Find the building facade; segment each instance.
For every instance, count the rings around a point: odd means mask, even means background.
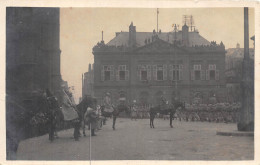
[[[218,44],[208,41],[200,35],[198,31],[190,31],[187,25],[183,25],[182,30],[166,33],[160,32],[136,32],[136,28],[132,22],[129,28],[129,32],[119,32],[111,41],[106,44],[102,41],[93,47],[94,63],[94,95],[102,103],[102,99],[107,92],[109,92],[115,105],[121,97],[126,98],[127,102],[131,103],[135,100],[142,105],[154,105],[159,103],[161,96],[166,98],[170,102],[177,98],[188,103],[196,102],[209,103],[209,98],[214,97],[220,102],[225,101],[225,48],[222,42]]]

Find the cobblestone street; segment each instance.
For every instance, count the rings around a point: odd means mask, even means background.
[[[222,136],[216,135],[216,131],[220,130],[225,131],[229,131],[236,130],[236,124],[215,123],[201,122],[182,122],[174,120],[173,124],[174,128],[169,128],[169,120],[155,119],[155,129],[150,128],[148,119],[142,119],[135,121],[128,119],[118,118],[116,125],[116,130],[112,131],[112,119],[109,119],[106,125],[101,130],[97,132],[97,136],[91,138],[91,159],[94,160],[249,160],[254,158],[254,141],[253,137],[242,137]],[[22,160],[90,160],[90,143],[89,130],[87,133],[87,137],[81,137],[79,142],[72,139],[73,129],[68,130],[58,132],[60,138],[51,143],[48,139],[47,135],[26,140],[21,142],[18,149],[17,159]]]

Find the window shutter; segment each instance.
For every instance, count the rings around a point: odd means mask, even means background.
[[[201,70],[200,75],[201,73],[200,78],[201,76],[201,80],[205,80],[205,70]]]
[[[104,67],[102,67],[101,74],[101,81],[104,81]]]
[[[167,65],[165,65],[167,64],[163,65],[163,80],[167,80]]]
[[[194,70],[191,70],[191,80],[194,80],[195,78]]]
[[[127,69],[125,72],[125,77],[126,75],[125,80],[128,81],[129,79],[129,71]]]
[[[179,71],[179,80],[183,80],[183,70],[181,68]]]
[[[113,82],[114,78],[114,66],[113,65],[109,66],[111,67],[110,76],[110,80],[112,80]]]
[[[219,80],[219,70],[214,71],[216,72],[215,75],[215,80]]]
[[[183,69],[183,65],[179,65],[179,69],[183,70],[181,69]]]
[[[116,81],[119,81],[119,69],[115,69],[116,77]]]
[[[154,80],[157,80],[157,66],[155,65],[153,65],[153,76]]]
[[[149,65],[147,65],[147,79],[150,80],[151,80],[151,66]]]
[[[209,80],[209,70],[206,70],[206,80]]]

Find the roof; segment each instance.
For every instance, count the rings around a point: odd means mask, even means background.
[[[129,32],[117,32],[115,37],[106,44],[106,45],[111,46],[120,46],[125,45],[123,46],[128,46],[129,34]],[[210,42],[204,38],[197,32],[195,31],[187,33],[189,34],[189,46],[202,45],[210,45]],[[145,44],[145,40],[148,39],[152,40],[152,36],[155,34],[152,32],[136,32],[136,46],[139,47],[144,46]],[[173,43],[175,35],[175,33],[173,32],[163,32],[158,34],[158,37],[163,40],[170,43]],[[176,33],[176,36],[177,40],[182,40],[182,32],[180,31]]]

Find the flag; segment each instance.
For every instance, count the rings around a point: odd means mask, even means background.
[[[63,89],[64,96],[63,99],[62,108],[62,112],[64,116],[64,120],[67,121],[74,120],[78,118],[79,118],[78,114],[74,107],[75,106],[72,102],[69,97]]]

